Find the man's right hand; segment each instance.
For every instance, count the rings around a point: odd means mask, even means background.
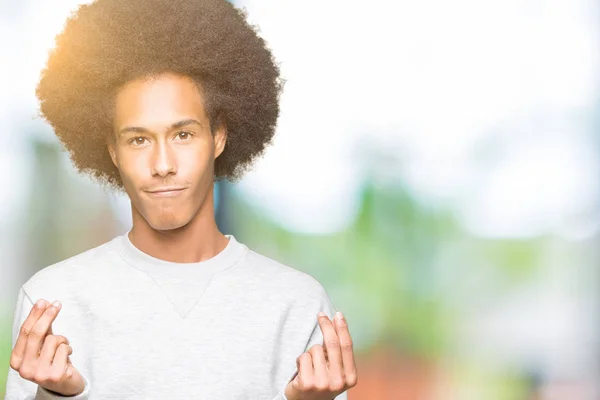
[[[63,396],[74,396],[84,391],[85,381],[81,374],[72,366],[69,356],[73,351],[67,338],[60,335],[54,335],[51,326],[61,308],[60,301],[51,305],[43,299],[39,299],[20,328],[19,334],[10,358],[10,367],[19,373],[22,378],[29,380],[48,390]],[[58,307],[53,305],[58,303]]]

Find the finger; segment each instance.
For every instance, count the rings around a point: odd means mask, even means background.
[[[64,343],[62,343],[57,347],[54,359],[52,365],[52,372],[53,376],[62,376],[66,371],[67,366],[69,365],[68,358],[73,351],[71,346]]]
[[[59,346],[64,343],[64,344],[69,345],[69,341],[66,337],[59,335],[48,335],[45,339],[40,355],[39,361],[41,365],[50,366],[55,358],[55,355]]]
[[[64,381],[65,378],[68,378],[67,373],[72,371],[72,367],[67,364],[67,358],[72,352],[71,346],[64,343],[60,343],[56,350],[54,358],[52,365],[48,365],[48,374],[47,378],[51,381],[55,383]]]
[[[71,346],[63,343],[58,348],[52,365],[50,369],[50,376],[53,383],[58,382],[68,397],[81,392],[79,389],[85,380],[69,360],[69,356],[73,351]]]
[[[308,351],[311,355],[313,368],[315,375],[315,383],[318,388],[323,389],[328,389],[329,385],[329,373],[327,368],[326,361],[322,345],[314,345]]]
[[[38,355],[42,348],[44,339],[45,339],[51,323],[54,321],[60,310],[60,302],[58,308],[50,304],[35,323],[28,337],[24,355],[25,359],[37,359]]]
[[[340,311],[339,316],[336,312],[335,324],[336,322],[336,330],[340,341],[340,345],[342,356],[342,361],[346,383],[351,387],[356,384],[357,377],[357,373],[353,349],[353,342],[351,337],[346,319]]]
[[[25,351],[27,342],[34,325],[43,313],[48,303],[43,299],[39,299],[30,310],[29,314],[21,326],[15,345],[11,354],[11,360],[10,364],[13,369],[18,369],[20,366],[25,356]],[[41,305],[36,304],[40,301]]]
[[[331,377],[336,379],[343,378],[344,371],[343,366],[340,345],[340,340],[334,326],[329,318],[325,313],[321,312],[318,318],[323,335],[323,340],[327,359],[329,364],[328,369]]]
[[[300,383],[305,386],[307,383],[311,383],[313,381],[314,377],[313,363],[312,362],[311,353],[305,352],[299,356],[296,360],[298,373],[297,378]]]

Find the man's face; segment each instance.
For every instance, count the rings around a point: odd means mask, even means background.
[[[133,212],[141,215],[152,228],[161,231],[175,229],[187,225],[201,208],[213,184],[214,159],[222,152],[225,144],[225,127],[219,127],[212,136],[202,96],[191,79],[179,75],[165,74],[153,79],[141,79],[128,82],[117,92],[113,125],[116,143],[108,146],[111,158],[119,170],[126,191],[131,199]],[[170,192],[156,192],[166,189],[178,189]]]

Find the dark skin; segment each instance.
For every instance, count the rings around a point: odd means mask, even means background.
[[[131,201],[133,226],[129,238],[137,248],[156,258],[179,263],[199,262],[214,257],[228,245],[228,239],[218,228],[215,222],[213,196],[215,159],[223,152],[227,137],[226,125],[223,121],[211,132],[202,94],[192,80],[182,75],[163,74],[153,79],[138,79],[127,83],[117,92],[113,125],[114,141],[107,146],[114,165],[118,168],[125,189]],[[286,386],[285,393],[288,400],[329,400],[357,384],[357,376],[351,337],[345,319],[333,321],[323,314],[317,318],[324,338],[324,344],[314,346],[297,358],[298,375]],[[26,360],[24,378],[41,383],[34,377],[47,377],[51,367],[38,361],[29,349],[40,347],[43,338],[48,353],[65,362],[52,369],[52,380],[43,380],[43,386],[58,393],[71,395],[83,391],[83,379],[65,355],[67,349],[71,351],[66,338],[52,334],[51,324],[59,311],[50,307],[46,314],[35,308],[24,324],[11,358],[11,365],[15,370],[23,369],[20,360]],[[36,335],[29,334],[34,324]],[[40,371],[34,369],[35,365],[42,365]]]

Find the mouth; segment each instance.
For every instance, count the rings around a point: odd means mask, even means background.
[[[187,188],[168,188],[168,189],[152,191],[147,191],[148,195],[152,197],[174,197],[180,195]]]

